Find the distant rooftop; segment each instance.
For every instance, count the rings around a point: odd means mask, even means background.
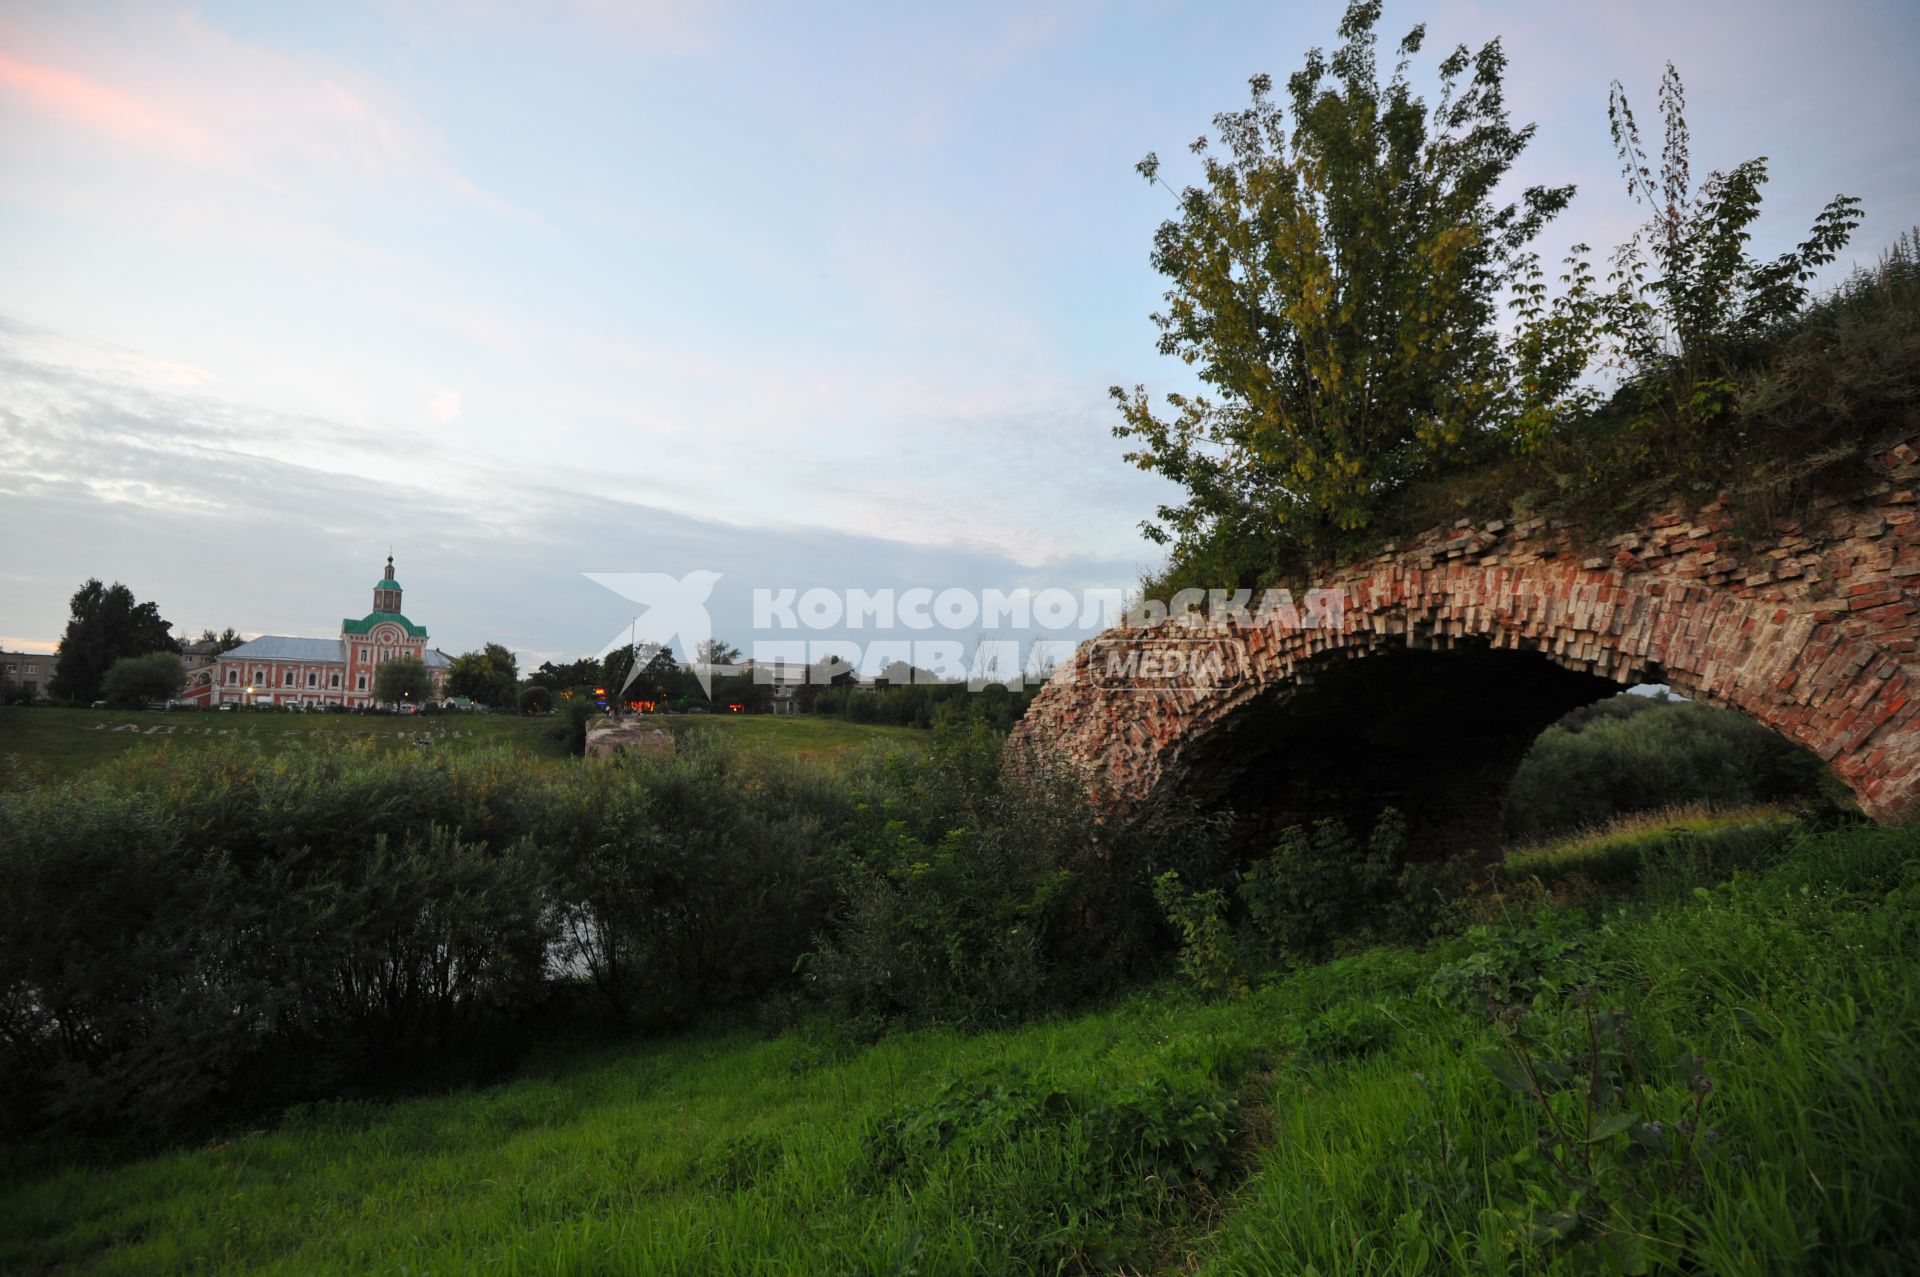
[[[343,618],[342,627],[344,633],[353,634],[366,634],[376,625],[385,622],[390,622],[401,626],[410,637],[424,638],[428,635],[425,627],[417,625],[400,613],[374,612],[360,619]]]
[[[344,656],[341,642],[337,639],[326,639],[265,635],[230,650],[223,655],[228,659],[248,659],[292,661],[341,662]]]
[[[224,658],[287,661],[306,661],[344,663],[345,656],[341,640],[268,635],[257,638],[223,654]],[[452,659],[439,649],[425,649],[422,662],[430,669],[451,667]]]

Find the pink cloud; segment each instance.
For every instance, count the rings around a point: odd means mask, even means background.
[[[0,87],[32,109],[122,141],[146,145],[158,145],[180,152],[204,154],[209,149],[210,137],[194,124],[147,102],[78,73],[58,67],[25,62],[0,52]]]
[[[202,170],[212,170],[285,193],[312,194],[317,187],[359,182],[387,188],[432,188],[511,220],[538,223],[542,220],[461,173],[444,135],[398,92],[354,69],[236,38],[191,13],[139,15],[108,25],[82,12],[54,10],[37,15],[38,21],[0,28],[0,112],[11,102],[34,114]]]

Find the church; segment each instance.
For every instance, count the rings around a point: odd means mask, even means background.
[[[215,657],[211,665],[190,675],[184,698],[201,706],[246,705],[365,708],[374,706],[375,673],[384,661],[410,656],[425,663],[436,695],[440,694],[451,665],[450,657],[428,645],[427,629],[409,620],[402,612],[402,592],[389,554],[383,578],[373,587],[372,610],[363,617],[343,619],[337,639],[264,635]]]

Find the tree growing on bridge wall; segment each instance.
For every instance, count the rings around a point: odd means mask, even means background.
[[[1742,381],[1767,364],[1807,310],[1810,286],[1820,268],[1832,262],[1863,218],[1859,199],[1842,194],[1827,202],[1798,246],[1767,261],[1748,251],[1768,175],[1767,158],[1758,156],[1695,181],[1684,84],[1670,62],[1657,93],[1663,136],[1657,161],[1650,155],[1624,87],[1616,80],[1609,91],[1608,122],[1628,194],[1648,211],[1648,221],[1615,250],[1604,287],[1579,246],[1569,255],[1561,293],[1549,301],[1543,274],[1530,256],[1516,290],[1514,442],[1525,452],[1595,430],[1602,400],[1589,373],[1604,362],[1622,374],[1613,414],[1626,428],[1607,465],[1579,476],[1588,483],[1705,468],[1709,481],[1724,481],[1722,458],[1730,448],[1745,452],[1759,442],[1748,437]]]
[[[1204,135],[1189,148],[1202,159],[1201,179],[1178,194],[1179,213],[1159,227],[1150,260],[1171,283],[1158,324],[1160,350],[1194,366],[1208,393],[1167,395],[1171,415],[1159,416],[1143,388],[1111,390],[1124,419],[1114,433],[1134,442],[1128,460],[1177,482],[1185,494],[1146,529],[1160,542],[1202,539],[1224,523],[1287,524],[1295,541],[1368,525],[1381,498],[1431,467],[1437,455],[1490,434],[1507,393],[1506,356],[1496,329],[1500,298],[1521,264],[1524,247],[1571,198],[1573,187],[1529,187],[1516,202],[1497,203],[1494,192],[1533,134],[1510,123],[1501,84],[1507,61],[1497,40],[1474,52],[1460,45],[1439,64],[1440,94],[1431,107],[1412,92],[1407,67],[1425,39],[1418,26],[1399,43],[1392,75],[1382,84],[1375,55],[1379,0],[1357,0],[1348,7],[1332,54],[1315,49],[1286,84],[1284,107],[1266,75],[1253,77],[1250,105],[1215,117],[1219,149]],[[1161,161],[1150,153],[1138,171],[1158,183]]]

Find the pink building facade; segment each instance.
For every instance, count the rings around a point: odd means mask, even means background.
[[[221,704],[365,708],[375,706],[376,673],[383,663],[403,656],[420,660],[427,668],[436,697],[441,694],[452,661],[429,643],[427,630],[409,620],[402,611],[402,589],[394,576],[393,560],[389,555],[384,576],[374,587],[372,611],[363,617],[343,619],[338,637],[323,639],[264,635],[216,657],[209,667],[191,673],[185,698],[210,708]]]

